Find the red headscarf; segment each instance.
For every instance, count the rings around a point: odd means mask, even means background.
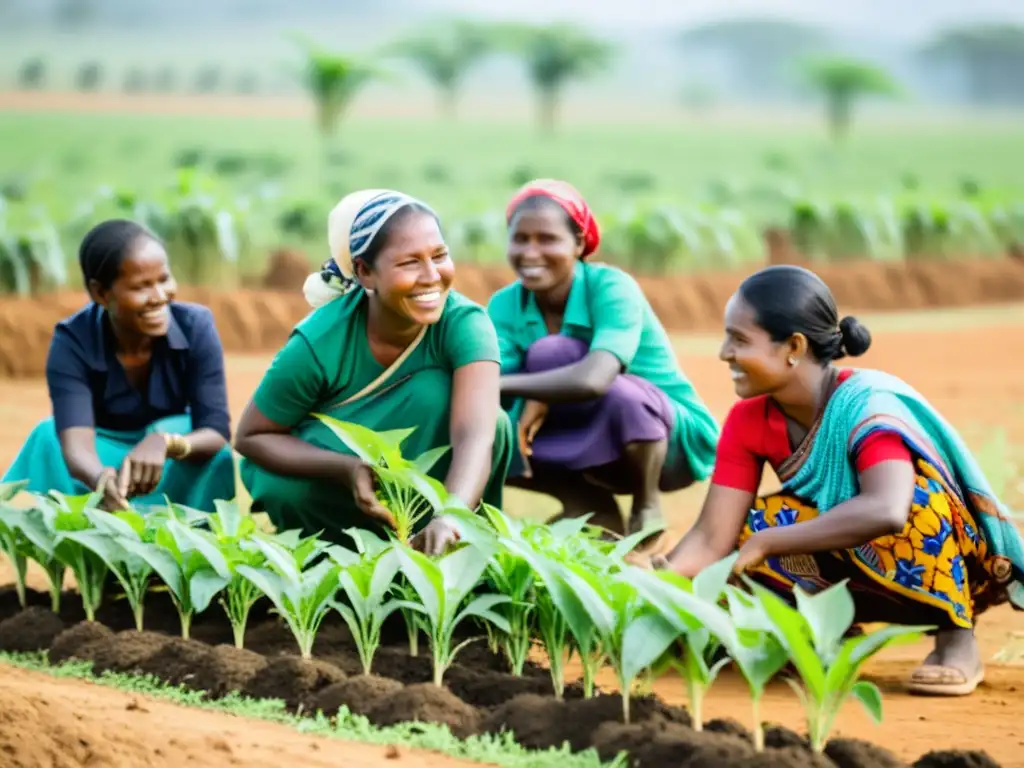
[[[539,196],[545,197],[557,203],[580,229],[582,233],[583,247],[581,258],[585,258],[597,250],[600,240],[600,233],[598,224],[582,195],[568,182],[552,179],[536,179],[526,184],[513,196],[506,209],[506,222],[509,224],[516,209],[524,199]]]

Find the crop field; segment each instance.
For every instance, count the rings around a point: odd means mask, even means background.
[[[677,765],[700,744],[704,761],[685,765],[751,765],[750,749],[751,698],[741,672],[728,665],[708,691],[703,704],[704,736],[687,727],[693,710],[682,678],[672,670],[634,683],[629,727],[608,723],[622,720],[622,700],[616,696],[582,697],[578,659],[564,664],[565,702],[556,701],[543,647],[528,647],[521,676],[511,675],[504,654],[492,655],[485,637],[463,649],[443,675],[444,691],[435,689],[429,635],[420,636],[418,656],[409,657],[407,632],[397,613],[385,623],[369,678],[363,677],[358,642],[340,615],[331,611],[316,634],[310,662],[299,662],[301,634],[269,613],[271,601],[264,597],[253,607],[240,651],[224,608],[214,602],[191,621],[189,641],[181,640],[180,607],[165,590],[145,597],[145,634],[135,633],[132,609],[112,580],[96,618],[117,633],[86,623],[77,595],[62,594],[59,618],[49,613],[51,599],[42,569],[32,564],[28,577],[31,612],[20,614],[14,587],[4,587],[0,598],[0,651],[48,649],[52,659],[80,658],[90,661],[118,691],[67,679],[85,669],[72,663],[53,679],[23,652],[7,659],[22,668],[0,676],[10,726],[0,726],[0,737],[26,765],[43,764],[40,755],[88,754],[108,765],[170,764],[186,755],[194,765],[275,765],[288,760],[311,766],[376,765],[389,757],[413,765],[457,765],[464,759],[512,765],[596,765],[599,757],[610,761],[618,748],[634,749],[641,765]],[[895,318],[865,317],[877,339],[862,365],[888,369],[920,388],[964,433],[994,483],[1012,505],[1021,508],[1017,445],[1024,443],[1019,360],[1024,352],[1020,312],[1007,310],[925,312]],[[1024,670],[1009,662],[989,663],[987,680],[970,699],[921,699],[901,693],[900,682],[927,652],[926,640],[884,651],[867,664],[863,675],[883,692],[884,721],[876,727],[854,701],[845,704],[831,737],[860,738],[887,748],[906,763],[890,763],[863,747],[846,748],[843,766],[911,764],[929,750],[980,748],[1003,766],[1015,766],[1022,734],[1013,700],[1024,681]],[[47,413],[46,395],[39,382],[6,382],[1,385],[0,458],[8,462],[33,423]],[[734,397],[714,350],[717,336],[693,334],[679,340],[680,361],[717,416],[723,416]],[[805,732],[803,707],[785,684],[770,683],[759,706],[763,720],[781,727],[765,730],[768,749],[796,743],[792,731]],[[264,355],[231,355],[228,362],[231,408],[238,415],[270,359]],[[977,634],[986,660],[1012,643],[1020,618],[1003,606],[982,617]],[[226,712],[273,719],[277,725],[172,706],[172,702],[204,705],[197,693],[157,691],[123,676],[134,669],[190,690],[207,690],[210,705]],[[693,521],[705,489],[697,487],[666,498],[669,525],[677,535]],[[531,756],[473,735],[513,727],[522,746],[547,749],[568,740],[576,756]],[[510,493],[505,510],[520,520],[543,519],[554,509],[530,494]],[[609,660],[594,677],[599,691],[619,689],[613,638]],[[318,708],[330,717],[342,705],[386,730],[376,732],[343,711],[335,722],[302,716]],[[285,708],[220,698],[231,690],[285,700]],[[411,719],[444,724],[465,743],[431,727],[395,725]],[[336,746],[324,736],[399,745],[389,749],[349,742]],[[25,739],[42,711],[47,713],[46,735]],[[485,633],[468,625],[456,630],[456,639]],[[794,765],[819,765],[800,751]],[[423,752],[421,748],[442,750],[455,758]],[[839,761],[843,741],[828,752]],[[770,751],[765,757],[780,761],[784,754]],[[921,761],[919,765],[957,764]]]
[[[6,229],[15,234],[52,222],[68,259],[89,221],[106,214],[147,211],[156,229],[171,229],[170,212],[195,204],[209,217],[223,210],[234,217],[244,273],[258,270],[270,248],[290,244],[320,259],[325,211],[346,191],[363,186],[393,186],[422,197],[438,209],[458,259],[480,261],[502,259],[503,205],[517,185],[540,175],[570,178],[586,195],[605,228],[605,257],[643,271],[711,269],[755,263],[764,257],[763,230],[768,226],[788,228],[802,250],[822,260],[861,257],[888,259],[1001,254],[1022,238],[1024,187],[1012,159],[1024,153],[1024,135],[1011,120],[948,115],[859,125],[841,147],[831,144],[814,114],[762,120],[755,113],[709,122],[674,120],[617,123],[569,116],[554,136],[542,137],[521,113],[496,114],[491,121],[442,122],[418,112],[387,115],[356,113],[327,141],[316,132],[309,105],[301,100],[233,100],[181,96],[128,98],[104,94],[0,94],[0,197],[7,197]]]

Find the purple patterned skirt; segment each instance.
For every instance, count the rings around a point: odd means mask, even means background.
[[[621,458],[625,446],[635,442],[653,442],[668,439],[676,422],[671,400],[659,388],[644,379],[628,374],[619,374],[605,395],[586,402],[552,404],[543,425],[534,440],[532,460],[574,471],[581,471],[610,464]],[[584,341],[561,335],[549,335],[535,342],[526,351],[523,372],[536,373],[570,365],[583,359],[590,349]]]

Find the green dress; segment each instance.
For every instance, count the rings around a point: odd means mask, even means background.
[[[484,309],[455,291],[449,293],[440,322],[428,327],[417,346],[386,379],[369,392],[347,403],[387,370],[372,355],[366,336],[367,301],[365,291],[355,290],[315,310],[296,326],[284,347],[279,351],[252,398],[262,415],[279,424],[291,427],[294,435],[321,448],[351,453],[329,428],[309,415],[318,412],[379,431],[416,427],[403,444],[403,454],[412,458],[430,449],[450,444],[451,381],[456,368],[478,361],[501,362],[496,333]],[[323,538],[338,541],[347,527],[374,529],[378,526],[357,508],[350,492],[339,485],[318,480],[277,475],[243,458],[240,469],[241,479],[253,498],[254,509],[265,511],[278,529],[301,529],[308,534],[320,532]],[[490,473],[482,501],[500,508],[502,491],[512,457],[513,431],[507,415],[499,411]],[[443,483],[453,457],[451,450],[430,470],[430,475]]]

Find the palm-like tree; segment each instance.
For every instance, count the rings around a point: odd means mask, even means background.
[[[431,33],[405,39],[388,46],[385,52],[403,58],[417,66],[439,91],[441,113],[451,119],[456,118],[459,92],[468,70],[489,52],[491,39],[482,26],[466,21],[455,21],[445,29],[439,29]]]
[[[332,135],[345,112],[357,94],[375,75],[375,70],[366,63],[353,57],[328,51],[306,41],[304,45],[306,55],[302,75],[303,84],[316,102],[318,128],[325,142]]]
[[[824,97],[829,131],[835,141],[842,140],[848,133],[851,125],[856,102],[864,96],[896,97],[902,92],[900,86],[886,70],[870,63],[843,57],[810,58],[803,63],[804,73],[807,83]]]
[[[544,133],[553,133],[557,120],[559,103],[567,82],[586,77],[608,66],[614,53],[613,45],[604,40],[593,37],[570,25],[555,24],[547,26],[513,25],[504,27],[501,38],[507,48],[521,57],[526,65],[528,76],[537,94],[539,124]]]

